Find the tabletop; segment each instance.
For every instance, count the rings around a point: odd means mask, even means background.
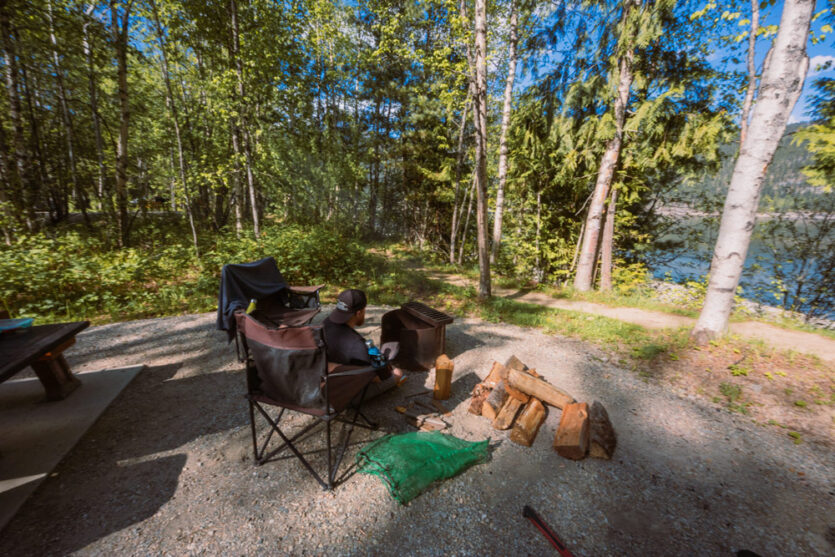
[[[90,325],[89,321],[73,322],[33,326],[8,332],[0,333],[0,382],[4,381],[9,378],[47,353],[73,337]]]

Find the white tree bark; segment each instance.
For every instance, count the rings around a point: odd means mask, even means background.
[[[508,71],[504,95],[499,145],[498,182],[494,219],[492,250],[490,259],[491,263],[495,263],[498,257],[501,242],[505,184],[506,185],[508,152],[507,141],[507,133],[511,116],[512,94],[516,70],[517,54],[517,17],[516,0],[511,0],[509,27],[509,52]]]
[[[488,239],[486,151],[487,147],[486,94],[486,56],[487,52],[486,11],[486,0],[475,0],[475,41],[476,51],[475,86],[473,98],[473,103],[476,132],[476,171],[477,225],[479,264],[479,285],[478,298],[483,299],[491,297],[490,265]]]
[[[111,30],[115,48],[117,63],[119,107],[120,123],[116,154],[116,174],[115,189],[117,206],[116,217],[119,230],[119,245],[124,248],[129,242],[128,202],[127,181],[128,151],[128,142],[130,113],[127,77],[127,55],[130,11],[132,7],[132,1],[123,7],[120,15],[119,5],[115,0],[111,0],[110,4],[111,20]]]
[[[748,83],[745,97],[742,109],[741,119],[740,146],[744,143],[747,134],[750,112],[756,87],[756,76],[755,55],[756,37],[759,26],[759,0],[751,0],[752,14],[747,59]]]
[[[12,35],[10,16],[6,2],[0,3],[0,32],[2,36],[4,55],[4,70],[6,87],[9,98],[9,114],[13,130],[14,155],[19,182],[18,187],[18,192],[23,205],[26,226],[31,231],[35,229],[34,199],[35,185],[31,175],[31,163],[26,144],[23,125],[16,51]]]
[[[256,188],[253,168],[251,140],[245,115],[245,92],[243,74],[243,65],[240,54],[240,37],[237,4],[236,0],[230,0],[229,10],[231,19],[232,37],[232,46],[237,79],[237,86],[240,104],[239,127],[243,144],[244,162],[253,221],[253,231],[256,239],[260,238],[260,222],[258,210]]]
[[[150,0],[154,19],[155,29],[160,49],[161,59],[161,65],[165,86],[166,102],[174,128],[177,145],[179,174],[186,202],[186,208],[191,230],[195,254],[198,260],[200,256],[197,232],[194,219],[190,192],[187,179],[187,173],[178,113],[171,85],[168,60],[162,27],[160,21],[158,10],[155,0]]]
[[[611,188],[609,203],[606,209],[606,218],[601,245],[601,263],[599,289],[605,291],[612,289],[613,253],[614,221],[618,193],[617,184]]]
[[[89,27],[95,4],[91,4],[84,11],[84,16],[82,45],[87,65],[89,94],[97,157],[97,195],[104,208],[110,212],[109,205],[109,192],[105,198],[105,171],[103,149],[103,142],[98,110],[96,80],[93,62]]]
[[[76,206],[82,213],[85,223],[88,228],[92,226],[87,211],[86,200],[80,188],[77,173],[77,167],[74,148],[74,129],[67,99],[67,94],[64,83],[63,72],[60,62],[57,39],[55,32],[54,18],[52,2],[47,0],[47,12],[49,27],[50,43],[52,47],[52,54],[56,80],[61,108],[62,118],[67,146],[74,200]]]
[[[816,0],[786,0],[777,36],[762,74],[759,93],[753,112],[749,129],[735,166],[725,204],[710,270],[710,279],[705,303],[691,336],[698,342],[706,342],[726,331],[735,293],[742,271],[754,226],[759,197],[764,176],[786,127],[790,115],[801,92],[809,62],[806,52],[811,17]]]
[[[600,164],[593,194],[587,215],[580,256],[574,282],[574,288],[580,291],[586,291],[592,288],[595,265],[597,261],[598,246],[606,201],[620,154],[627,105],[633,78],[632,66],[634,51],[630,46],[619,59],[619,73],[618,84],[613,108],[616,128],[614,137],[608,142]],[[628,32],[627,21],[631,10],[638,3],[633,0],[626,0],[624,8],[622,33]],[[627,37],[626,41],[633,42],[633,37]]]
[[[459,199],[462,168],[464,155],[463,151],[466,125],[470,104],[470,97],[471,91],[468,91],[468,95],[463,109],[459,131],[455,180],[455,188],[454,201],[452,215],[450,239],[449,260],[451,264],[455,263],[455,250],[457,237],[459,207]],[[463,197],[460,201],[464,202]]]

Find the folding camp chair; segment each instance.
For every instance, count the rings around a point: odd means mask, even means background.
[[[327,491],[338,483],[336,475],[355,425],[374,430],[377,426],[362,414],[360,408],[368,386],[377,375],[375,367],[345,366],[327,363],[326,350],[321,327],[311,326],[271,328],[241,310],[235,313],[242,351],[238,357],[246,363],[247,392],[255,463],[260,465],[288,448]],[[327,480],[323,479],[298,449],[294,443],[321,422],[325,423],[327,453]],[[279,424],[287,409],[312,416],[317,419],[290,438],[280,429]],[[343,426],[344,439],[334,460],[331,441],[331,424],[334,420],[344,422],[348,427]],[[259,447],[255,415],[256,410],[271,427]],[[274,433],[284,442],[267,454],[267,449]],[[347,409],[354,405],[352,420],[340,418],[342,411]],[[266,410],[269,405],[281,408],[276,417],[271,417]]]
[[[281,274],[274,257],[268,257],[251,263],[223,265],[218,304],[217,329],[226,330],[230,341],[235,335],[235,311],[248,307],[251,300],[256,299],[256,308],[253,314],[259,321],[276,326],[294,326],[307,325],[320,310],[319,292],[324,285],[310,286],[289,286]]]

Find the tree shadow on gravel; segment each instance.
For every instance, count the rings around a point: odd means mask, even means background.
[[[575,461],[560,458],[550,447],[562,413],[553,407],[531,449],[507,441],[494,452],[491,463],[474,467],[458,477],[434,486],[404,507],[393,506],[360,553],[432,555],[454,553],[504,555],[550,553],[548,541],[521,515],[524,504],[533,506],[575,555],[731,555],[744,548],[762,555],[795,554],[831,554],[833,547],[831,508],[831,480],[825,479],[833,459],[796,446],[747,421],[676,396],[667,389],[647,384],[634,375],[618,378],[615,374],[629,372],[580,358],[573,372],[572,394],[580,400],[600,400],[606,406],[620,440],[612,461],[590,459]],[[544,355],[524,361],[558,386],[567,363]]]
[[[177,489],[179,478],[187,460],[187,444],[206,436],[242,427],[247,421],[240,374],[213,373],[173,379],[182,363],[145,368],[116,399],[4,529],[0,545],[0,555],[67,554],[155,515],[172,497]]]

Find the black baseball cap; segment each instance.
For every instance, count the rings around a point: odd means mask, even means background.
[[[333,322],[343,324],[350,320],[352,316],[366,307],[367,303],[366,295],[363,291],[356,289],[351,289],[343,291],[338,295],[336,308],[330,314],[329,319]]]

